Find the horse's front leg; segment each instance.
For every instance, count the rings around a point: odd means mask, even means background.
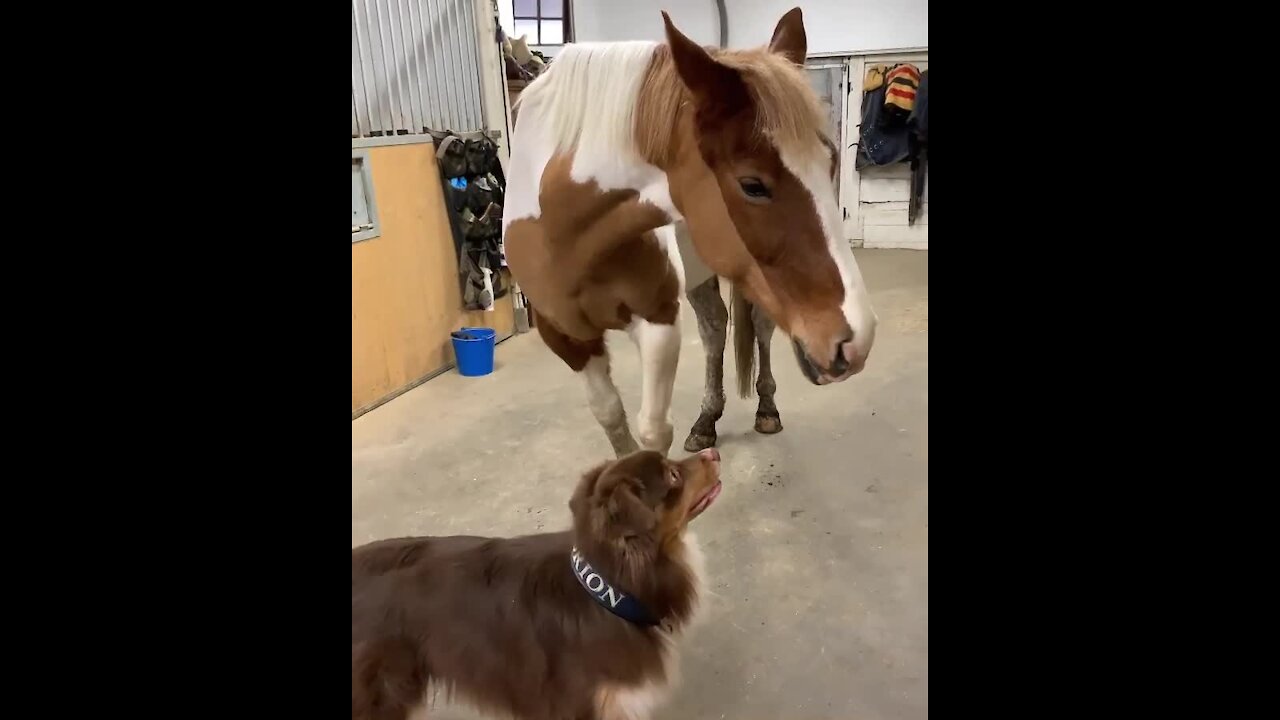
[[[576,340],[560,332],[534,310],[534,317],[536,328],[547,346],[584,380],[590,410],[606,434],[618,458],[639,449],[630,431],[623,403],[611,376],[609,355],[603,336],[587,341]]]
[[[704,392],[700,413],[684,444],[684,449],[689,452],[695,452],[715,446],[717,441],[716,423],[722,416],[725,405],[725,397],[723,385],[723,366],[727,332],[728,312],[720,292],[719,280],[715,275],[705,282],[689,290],[687,297],[695,315],[706,358]]]
[[[759,402],[754,425],[755,431],[766,434],[779,433],[783,428],[774,399],[776,384],[771,371],[771,339],[775,329],[775,324],[759,306],[753,305],[751,313],[758,345],[759,371],[756,386]]]
[[[656,323],[637,318],[630,328],[630,334],[639,349],[642,375],[642,397],[638,420],[638,439],[643,449],[656,450],[667,456],[673,439],[673,428],[670,417],[670,406],[679,357],[680,345],[679,312],[671,324]]]

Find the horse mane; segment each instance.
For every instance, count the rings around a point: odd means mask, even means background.
[[[546,71],[524,90],[516,104],[527,115],[536,108],[544,123],[542,129],[560,152],[573,151],[614,155],[635,151],[635,110],[642,85],[658,44],[653,42],[580,43],[567,45],[553,60]]]
[[[527,87],[517,102],[518,107],[537,105],[558,151],[576,151],[612,155],[635,153],[651,162],[667,156],[681,106],[689,100],[688,92],[676,72],[668,45],[649,42],[615,42],[568,44],[551,63],[547,71]],[[726,50],[707,48],[715,60],[740,72],[755,104],[756,131],[781,148],[800,150],[812,146],[815,135],[829,140],[828,116],[800,67],[768,49]],[[638,102],[643,91],[645,103]]]
[[[706,48],[713,58],[741,74],[755,106],[756,132],[769,139],[778,147],[798,150],[812,146],[815,135],[829,139],[828,117],[801,68],[780,55],[763,48],[744,50],[726,50]],[[645,112],[638,125],[638,140],[642,155],[647,158],[663,158],[676,128],[672,119],[676,117],[680,106],[689,100],[688,92],[676,71],[668,45],[662,45],[657,50],[646,89]]]

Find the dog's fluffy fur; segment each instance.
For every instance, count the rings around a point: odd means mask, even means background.
[[[698,602],[701,556],[684,532],[689,521],[707,507],[719,490],[719,455],[709,450],[679,462],[668,461],[656,452],[642,451],[592,469],[584,475],[569,503],[573,518],[573,531],[503,539],[458,536],[385,540],[352,549],[352,720],[403,720],[435,690],[460,697],[483,710],[527,720],[644,720],[673,679],[672,640],[691,619]],[[661,623],[654,627],[638,626],[608,612],[578,584],[569,555],[575,545],[597,572],[642,603]]]

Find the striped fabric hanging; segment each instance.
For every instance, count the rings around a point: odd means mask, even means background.
[[[920,72],[913,64],[905,63],[893,67],[886,75],[887,86],[885,101],[885,108],[887,112],[905,117],[914,109],[916,95],[920,80]]]

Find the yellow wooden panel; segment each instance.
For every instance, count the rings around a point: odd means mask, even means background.
[[[497,301],[494,312],[463,312],[454,247],[432,143],[370,148],[368,156],[382,235],[352,245],[352,411],[399,391],[454,360],[448,333],[464,325],[481,325],[496,328],[499,338],[512,333],[514,323],[510,295]]]

